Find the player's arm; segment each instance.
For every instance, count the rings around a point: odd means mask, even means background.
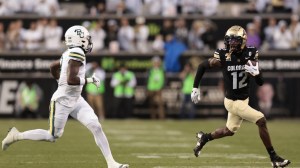
[[[58,59],[56,62],[55,60],[52,64],[51,62],[50,68],[50,72],[53,77],[57,80],[59,79],[60,75],[60,62]]]
[[[84,85],[86,82],[87,81],[83,78],[82,80],[81,78],[77,76],[80,68],[82,66],[82,62],[81,62],[74,60],[70,59],[68,63],[67,76],[67,81],[68,85]]]
[[[221,67],[221,63],[219,59],[215,57],[211,57],[213,58],[210,58],[201,63],[198,67],[196,75],[194,81],[193,88],[198,88],[201,80],[206,70],[212,68],[217,68]]]
[[[192,102],[197,103],[200,101],[200,92],[199,85],[202,78],[206,70],[206,69],[222,67],[221,66],[220,58],[215,54],[215,56],[206,60],[199,65],[197,71],[194,81],[193,87],[191,95],[191,98]]]

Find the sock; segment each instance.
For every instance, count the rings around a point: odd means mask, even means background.
[[[44,141],[48,141],[52,142],[54,141],[54,137],[46,130],[40,129],[34,129],[36,130],[31,130],[23,132],[18,134],[18,140],[27,140]]]
[[[206,137],[208,141],[214,140],[213,139],[213,138],[211,134],[212,133],[207,133],[209,134],[205,134]]]
[[[110,149],[108,141],[105,134],[104,133],[101,126],[98,122],[99,121],[94,121],[96,122],[91,122],[91,123],[87,125],[87,128],[93,133],[94,137],[95,140],[97,145],[100,149],[105,158],[108,165],[115,164],[116,162],[113,157]]]
[[[268,148],[267,147],[268,154],[269,152],[270,158],[276,157],[275,156],[277,155],[273,147],[272,146]]]

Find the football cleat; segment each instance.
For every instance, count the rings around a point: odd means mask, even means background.
[[[194,149],[193,148],[194,152],[194,154],[197,158],[199,156],[203,147],[208,141],[205,137],[204,135],[206,135],[201,131],[198,133],[196,133],[197,143]]]
[[[280,156],[276,155],[275,157],[271,158],[271,163],[273,167],[273,168],[284,167],[285,167],[291,163],[289,160],[281,158]]]
[[[2,142],[2,150],[4,151],[13,143],[17,141],[17,136],[19,133],[19,131],[14,127],[12,127],[8,132],[7,136],[5,138]]]
[[[127,164],[121,164],[117,163],[117,164],[109,166],[107,167],[110,168],[129,168],[129,165]]]

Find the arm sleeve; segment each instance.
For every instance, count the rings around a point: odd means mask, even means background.
[[[264,82],[261,70],[260,71],[259,75],[255,76],[255,81],[257,85],[261,86],[265,83]]]
[[[209,68],[209,64],[208,60],[205,60],[205,61],[201,63],[198,67],[196,75],[194,81],[193,88],[198,88],[201,80],[206,70],[207,69]]]

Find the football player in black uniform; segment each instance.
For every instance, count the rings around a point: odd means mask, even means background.
[[[225,94],[224,105],[228,112],[226,127],[216,129],[216,130],[210,133],[203,133],[201,130],[197,135],[197,143],[194,149],[194,153],[197,158],[201,150],[206,143],[212,140],[234,135],[234,134],[239,128],[243,120],[247,120],[257,125],[259,129],[259,134],[270,156],[271,162],[273,167],[286,167],[291,161],[284,159],[277,155],[272,145],[266,124],[266,119],[262,113],[252,108],[248,105],[249,99],[249,78],[254,77],[257,84],[262,86],[263,81],[258,65],[258,53],[256,48],[246,46],[247,35],[244,29],[240,26],[233,26],[227,30],[224,40],[225,48],[216,50],[213,57],[205,61],[199,65],[196,76],[195,77],[193,89],[191,94],[191,98],[194,103],[198,103],[200,100],[200,91],[199,87],[200,81],[207,68],[221,68],[222,70],[225,87]]]

